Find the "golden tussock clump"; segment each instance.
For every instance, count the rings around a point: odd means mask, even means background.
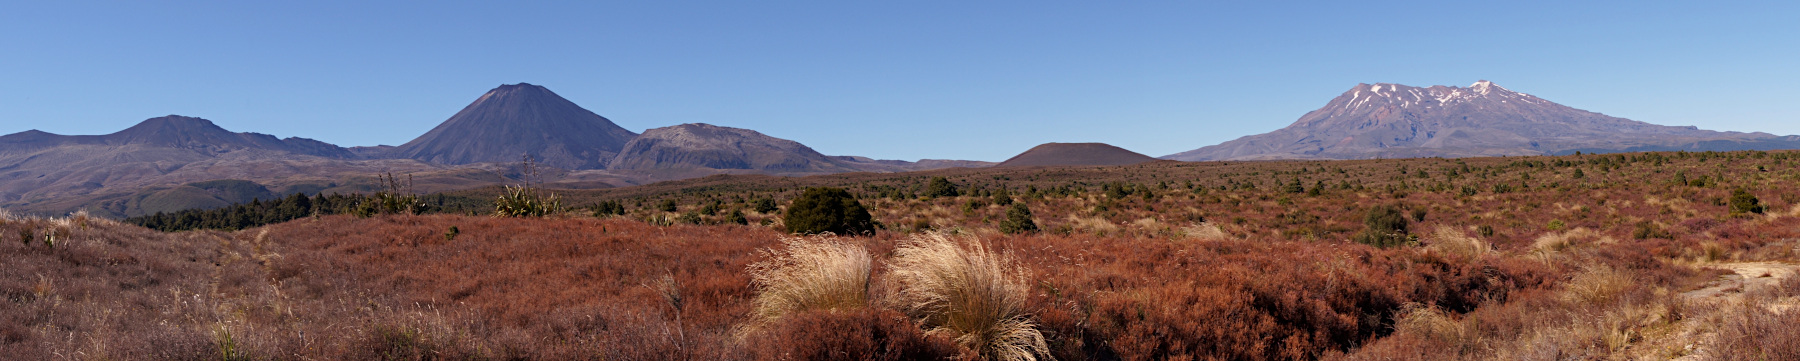
[[[1046,341],[1024,310],[1027,287],[1022,277],[1005,256],[991,251],[977,241],[964,245],[936,233],[926,233],[906,240],[894,251],[891,278],[900,289],[894,301],[909,314],[922,319],[931,332],[949,335],[959,344],[977,352],[987,359],[1011,361],[1051,359]]]
[[[1182,232],[1185,236],[1196,239],[1210,241],[1219,241],[1231,239],[1231,235],[1227,233],[1215,224],[1208,222],[1202,222],[1183,228]]]
[[[809,310],[854,309],[868,306],[868,293],[872,262],[871,256],[863,246],[828,237],[798,238],[783,238],[784,248],[767,250],[770,259],[751,265],[750,270],[753,284],[759,291],[754,301],[754,315],[764,320],[773,320],[788,314]]]
[[[1472,237],[1454,227],[1440,225],[1427,238],[1427,248],[1440,253],[1459,255],[1463,257],[1480,257],[1491,251],[1491,246],[1478,238]]]

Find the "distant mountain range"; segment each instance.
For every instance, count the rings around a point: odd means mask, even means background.
[[[198,207],[209,207],[293,193],[364,192],[379,190],[374,174],[401,173],[414,180],[414,192],[435,192],[519,182],[521,158],[528,155],[545,168],[540,184],[556,188],[607,188],[719,174],[761,174],[796,176],[850,172],[902,172],[954,167],[1128,165],[1156,160],[1141,154],[1101,143],[1047,143],[1000,163],[962,160],[881,160],[855,156],[826,156],[802,144],[751,130],[696,123],[654,128],[637,135],[541,86],[520,83],[492,89],[430,131],[400,146],[343,147],[310,139],[230,132],[204,119],[174,115],[154,118],[113,134],[64,136],[34,130],[0,136],[0,207],[26,212],[53,214],[83,209],[104,216],[128,216]],[[1656,125],[1579,110],[1481,81],[1467,87],[1360,84],[1283,129],[1162,157],[1180,161],[1494,156],[1662,150],[1800,149],[1800,137],[1713,131]]]
[[[725,173],[803,175],[848,172],[900,172],[952,167],[985,167],[994,163],[974,161],[924,160],[917,162],[824,155],[802,144],[749,130],[702,124],[684,124],[634,133],[539,86],[522,83],[494,88],[424,135],[399,146],[343,147],[305,138],[280,139],[266,134],[230,132],[205,119],[172,115],[154,118],[114,134],[65,136],[32,130],[0,137],[0,206],[29,212],[60,213],[81,209],[107,216],[129,216],[196,207],[213,207],[270,195],[329,192],[365,192],[376,190],[373,174],[398,173],[414,175],[416,192],[432,192],[515,182],[521,175],[517,167],[526,154],[550,170],[542,181],[555,188],[604,188]]]
[[[237,201],[240,191],[224,192],[209,184],[183,188],[187,184],[226,179],[254,180],[286,190],[315,192],[357,182],[345,180],[383,172],[426,173],[443,171],[444,167],[411,160],[361,159],[345,148],[305,138],[280,139],[266,134],[229,132],[204,119],[178,116],[167,116],[149,119],[122,131],[105,135],[62,136],[33,130],[0,137],[0,206],[31,212],[56,213],[86,208],[102,215],[130,215],[182,209],[186,205],[220,205]],[[361,191],[367,188],[339,188],[344,192]]]
[[[402,158],[447,165],[461,165],[479,163],[518,163],[524,155],[531,155],[538,164],[570,170],[691,170],[679,174],[702,174],[705,170],[753,172],[794,175],[865,171],[902,171],[932,169],[935,164],[954,166],[984,166],[990,164],[859,160],[868,158],[826,156],[798,142],[772,137],[752,130],[697,123],[650,129],[640,136],[565,99],[542,86],[522,83],[496,87],[432,130],[406,144],[388,149],[371,148],[356,152],[365,158]]]
[[[1354,159],[1424,157],[1458,157],[1567,154],[1579,151],[1594,153],[1640,151],[1768,150],[1800,148],[1800,137],[1753,133],[1719,132],[1687,127],[1661,126],[1572,108],[1481,80],[1468,87],[1433,86],[1425,88],[1383,83],[1358,85],[1283,129],[1162,157],[1182,161],[1300,159]]]
[[[134,126],[112,134],[65,136],[34,130],[0,136],[0,154],[16,154],[61,147],[80,147],[85,146],[118,149],[166,148],[216,154],[242,150],[258,150],[314,156],[348,158],[354,155],[344,148],[311,139],[294,137],[279,139],[271,135],[256,133],[236,133],[225,130],[204,119],[171,115],[146,120]]]

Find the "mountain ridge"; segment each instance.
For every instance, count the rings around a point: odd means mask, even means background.
[[[680,168],[742,169],[781,173],[828,172],[849,172],[858,170],[840,163],[798,142],[769,136],[753,130],[718,126],[704,123],[688,123],[678,125],[649,129],[626,144],[610,164],[609,169],[657,169]]]
[[[1359,84],[1285,127],[1267,133],[1246,136],[1223,143],[1160,157],[1180,161],[1281,159],[1355,159],[1409,157],[1456,157],[1566,154],[1573,151],[1614,152],[1629,149],[1652,150],[1739,150],[1797,148],[1800,144],[1765,133],[1717,132],[1694,127],[1662,126],[1569,107],[1481,80],[1467,87],[1442,86],[1418,87],[1387,83]]]
[[[60,135],[33,129],[0,137],[0,153],[18,153],[66,145],[130,146],[165,147],[217,153],[252,149],[284,152],[333,158],[351,158],[356,157],[349,150],[317,140],[296,137],[278,138],[272,135],[250,132],[230,132],[205,119],[176,115],[149,118],[123,130],[103,135]]]
[[[0,136],[0,207],[51,215],[86,209],[101,216],[132,216],[139,212],[166,210],[169,205],[217,205],[225,201],[186,185],[217,180],[234,180],[265,186],[274,192],[370,192],[373,174],[394,173],[420,175],[420,192],[445,191],[519,182],[518,165],[524,155],[531,155],[544,170],[543,184],[574,189],[615,187],[720,174],[760,173],[794,175],[853,172],[895,172],[954,167],[979,167],[993,164],[979,161],[923,160],[916,162],[823,155],[798,142],[766,136],[753,130],[693,124],[651,129],[656,132],[638,142],[646,151],[622,158],[619,151],[640,136],[539,86],[521,83],[497,86],[430,131],[401,146],[361,146],[346,148],[317,140],[226,130],[206,119],[173,115],[147,119],[123,130],[103,135],[60,135],[33,129]],[[628,165],[610,170],[606,165],[621,158]]]

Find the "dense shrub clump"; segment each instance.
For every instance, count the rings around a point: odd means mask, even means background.
[[[619,201],[604,201],[591,207],[591,212],[594,217],[602,217],[626,214],[626,209]]]
[[[1364,218],[1365,230],[1356,236],[1356,240],[1361,243],[1382,247],[1392,247],[1406,244],[1411,241],[1408,230],[1408,220],[1397,207],[1382,205],[1370,209]]]
[[[779,209],[775,201],[771,198],[760,198],[755,201],[753,205],[753,210],[760,213],[772,213],[778,211]]]
[[[926,186],[925,197],[955,197],[961,195],[956,185],[944,177],[933,177],[928,182]]]
[[[851,235],[860,235],[873,234],[874,228],[872,218],[867,210],[857,199],[844,189],[828,187],[808,188],[791,203],[783,220],[790,232],[800,234],[814,234],[827,233]]]
[[[1729,202],[1731,212],[1739,214],[1748,213],[1760,214],[1764,212],[1764,207],[1758,198],[1741,188],[1733,189]]]
[[[1029,208],[1023,203],[1014,203],[1007,209],[1006,218],[999,225],[999,230],[1004,233],[1010,234],[1029,233],[1038,231],[1038,227],[1032,219],[1033,216]]]

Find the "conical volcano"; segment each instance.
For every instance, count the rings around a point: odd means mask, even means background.
[[[610,121],[561,97],[542,86],[521,83],[501,86],[490,91],[429,132],[393,150],[392,156],[445,164],[463,164],[487,162],[519,162],[524,155],[531,155],[539,164],[566,169],[601,169],[637,134],[618,126]]]
[[[995,166],[998,167],[1061,166],[1101,166],[1128,165],[1154,161],[1155,158],[1104,143],[1045,143],[1032,148]]]

